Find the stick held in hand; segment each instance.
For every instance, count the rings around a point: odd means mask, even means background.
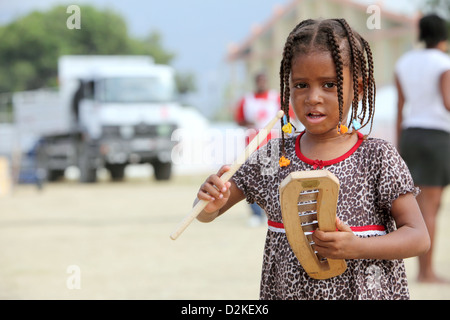
[[[224,173],[220,178],[223,182],[227,182],[249,157],[259,146],[266,138],[275,124],[283,117],[284,113],[281,109],[274,118],[268,123],[264,129],[260,130],[253,140],[249,143],[245,150],[235,161],[230,167],[230,170]],[[174,232],[170,236],[171,240],[176,240],[179,236],[200,213],[204,209],[209,202],[204,200],[199,200],[196,205],[192,208],[191,212],[185,217]]]

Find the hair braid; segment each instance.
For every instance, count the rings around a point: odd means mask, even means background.
[[[366,65],[367,63],[364,56],[363,52],[360,52],[361,69],[361,73],[363,89],[362,108],[361,114],[359,120],[362,121],[365,117],[367,106],[367,89],[368,85],[367,70]],[[358,118],[357,112],[357,108],[353,114],[353,118],[356,119]]]
[[[280,67],[280,98],[281,110],[283,110],[285,115],[288,123],[290,121],[289,110],[290,92],[289,81],[291,70],[291,66],[292,60],[294,56],[294,47],[295,43],[298,39],[297,32],[300,29],[305,25],[314,22],[312,19],[307,19],[299,23],[290,33],[287,39],[283,52],[283,56]],[[283,131],[281,135],[282,145],[282,155],[285,155],[285,140]],[[281,128],[284,124],[284,118],[281,118]]]
[[[368,74],[367,78],[368,86],[368,92],[369,112],[368,119],[365,125],[370,122],[370,128],[369,135],[372,130],[373,125],[373,121],[375,110],[376,91],[376,87],[374,75],[374,65],[373,58],[369,43],[365,39],[361,37],[361,40],[363,44],[364,49],[367,55],[368,69]]]
[[[289,37],[286,43],[284,50],[283,57],[280,68],[280,98],[281,108],[286,116],[286,120],[289,115],[289,105],[290,93],[289,82],[290,66],[290,62],[292,58],[292,37]],[[286,154],[285,153],[285,140],[283,131],[281,135],[282,141],[282,155]],[[282,128],[284,124],[284,118],[280,118]]]
[[[347,34],[347,38],[350,45],[350,59],[351,63],[350,63],[352,74],[354,97],[353,96],[352,106],[351,119],[352,121],[358,109],[359,100],[358,85],[358,77],[360,73],[360,51],[357,46],[355,36],[353,32],[351,27],[350,27],[345,19],[337,19],[341,24],[344,28]]]
[[[339,48],[339,44],[334,33],[332,29],[327,30],[328,40],[331,46],[331,53],[336,67],[337,83],[338,102],[339,108],[339,129],[343,118],[342,120],[343,112],[343,103],[344,105],[343,96],[343,63],[341,53]]]

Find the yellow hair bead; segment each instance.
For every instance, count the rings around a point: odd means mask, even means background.
[[[286,158],[283,156],[279,159],[279,163],[280,167],[284,167],[289,165],[290,164],[290,160]]]
[[[292,133],[292,127],[291,123],[288,123],[282,127],[282,131],[288,134]]]

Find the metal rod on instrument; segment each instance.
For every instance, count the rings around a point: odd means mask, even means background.
[[[266,138],[275,124],[283,117],[284,113],[281,109],[277,114],[267,125],[264,129],[260,130],[256,136],[249,144],[246,148],[244,152],[239,156],[231,166],[229,171],[225,172],[220,178],[223,182],[227,182],[249,157],[259,146]],[[170,236],[171,239],[174,240],[178,238],[178,237],[189,225],[200,213],[206,206],[210,202],[203,200],[199,200],[196,205],[192,208],[191,212],[185,217],[177,228]]]

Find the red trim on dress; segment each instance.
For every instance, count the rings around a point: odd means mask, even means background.
[[[269,220],[267,221],[269,226],[277,228],[284,229],[284,224],[279,222],[271,221],[273,220]]]
[[[337,158],[323,161],[318,159],[314,160],[308,158],[302,154],[300,147],[300,140],[301,136],[306,132],[304,131],[296,138],[295,150],[297,157],[302,161],[313,166],[315,170],[317,168],[321,169],[325,166],[329,166],[330,165],[335,164],[344,160],[354,153],[362,143],[364,137],[362,133],[357,132],[358,136],[358,140],[354,146],[348,151],[343,155]]]
[[[365,226],[350,226],[350,228],[353,232],[357,232],[376,231],[386,231],[385,227],[382,225],[367,225]],[[284,229],[284,224],[279,222],[271,221],[273,220],[267,220],[268,226],[280,229]]]

